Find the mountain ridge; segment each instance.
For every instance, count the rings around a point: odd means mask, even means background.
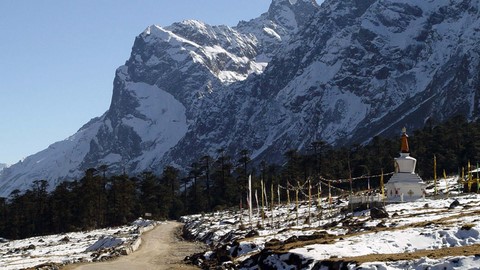
[[[284,0],[274,0],[269,11],[250,21],[242,21],[234,28],[226,26],[211,26],[195,20],[187,20],[164,27],[153,25],[146,28],[135,40],[130,57],[125,64],[116,70],[111,106],[105,114],[91,120],[66,140],[52,144],[46,149],[14,165],[0,175],[0,196],[7,196],[15,189],[26,190],[34,179],[48,179],[51,190],[59,181],[70,181],[81,176],[86,169],[106,163],[112,172],[127,171],[131,173],[138,173],[144,170],[158,171],[159,159],[169,151],[179,139],[186,135],[186,127],[190,127],[198,115],[198,108],[211,105],[211,96],[238,81],[246,80],[249,76],[261,73],[277,48],[297,29],[298,24],[288,29],[279,21],[292,22],[291,18],[285,18],[271,14],[275,8],[282,7],[282,10],[299,9],[304,16],[309,13],[313,15],[313,1],[298,1],[293,4]],[[177,126],[177,132],[168,132],[170,126]],[[170,104],[160,101],[166,97],[170,100]],[[177,111],[175,115],[169,114],[170,111]]]
[[[285,151],[292,149],[306,150],[314,141],[322,140],[333,145],[365,143],[375,136],[397,133],[401,127],[420,128],[429,118],[440,122],[460,113],[471,120],[478,119],[478,101],[480,53],[475,44],[480,40],[479,3],[447,0],[414,3],[405,0],[393,1],[327,0],[319,7],[315,1],[300,1],[274,0],[267,12],[252,20],[239,22],[236,27],[214,26],[190,19],[166,27],[150,26],[136,38],[129,59],[116,71],[111,105],[106,113],[83,126],[78,133],[6,169],[0,176],[0,195],[6,196],[15,188],[25,189],[36,177],[51,179],[51,186],[60,181],[80,177],[85,169],[106,164],[111,172],[125,171],[135,174],[146,170],[159,172],[163,166],[172,165],[184,168],[203,155],[214,155],[221,148],[232,157],[242,149],[248,149],[254,161],[280,162]]]

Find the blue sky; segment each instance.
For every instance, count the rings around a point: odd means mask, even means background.
[[[73,135],[80,127],[92,118],[102,115],[109,107],[115,70],[128,59],[135,37],[148,26],[154,24],[164,26],[186,19],[197,19],[213,25],[223,24],[234,26],[238,21],[252,19],[267,11],[271,0],[112,0],[1,0],[0,5],[0,145],[0,163],[12,164],[27,156],[47,148],[50,144]]]

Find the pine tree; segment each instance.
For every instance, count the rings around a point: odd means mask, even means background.
[[[0,235],[4,235],[5,233],[5,229],[7,225],[7,199],[2,197],[0,197]]]
[[[159,179],[151,172],[143,172],[140,177],[140,185],[139,189],[140,193],[140,197],[139,197],[141,213],[147,213],[147,212],[152,214],[152,218],[157,219],[160,217],[160,213],[157,196],[158,196],[159,184]]]
[[[205,190],[207,202],[206,209],[207,211],[211,211],[212,207],[212,203],[211,184],[212,184],[210,178],[210,167],[212,162],[212,158],[207,155],[202,157],[204,177],[205,181]]]
[[[206,199],[202,192],[200,192],[202,189],[200,183],[200,178],[202,170],[199,162],[194,162],[191,166],[189,173],[189,178],[193,180],[192,185],[189,190],[189,195],[190,193],[188,205],[189,213],[198,213],[202,211],[206,210]]]
[[[86,170],[84,178],[82,178],[81,183],[79,190],[79,198],[82,203],[80,207],[80,223],[84,229],[92,229],[102,227],[106,224],[105,220],[106,212],[106,193],[104,189],[105,185],[104,185],[101,177],[96,173],[98,173],[97,169],[91,168]]]
[[[75,224],[77,224],[74,211],[77,207],[77,199],[73,190],[78,186],[78,182],[68,182],[66,181],[59,184],[55,189],[50,196],[51,222],[51,228],[53,233],[59,233],[78,230]]]
[[[231,158],[224,153],[224,149],[221,149],[218,151],[219,155],[217,159],[214,164],[214,171],[211,176],[213,184],[213,202],[214,208],[218,209],[222,209],[228,207],[236,205],[238,200],[237,191],[232,173],[233,165],[231,162]]]
[[[47,214],[48,206],[48,191],[47,193],[48,182],[45,180],[35,180],[32,185],[31,190],[32,214],[31,221],[34,227],[34,234],[39,235],[43,234],[47,232],[47,228],[50,228],[49,223],[50,217],[48,212]]]
[[[131,221],[135,219],[136,197],[136,192],[135,188],[136,186],[133,180],[129,178],[127,174],[121,174],[123,175],[113,176],[112,179],[113,184],[111,190],[114,194],[113,198],[113,202],[112,225],[121,225]]]
[[[179,188],[179,178],[178,180],[179,173],[178,169],[171,166],[168,166],[164,168],[161,178],[160,176],[159,195],[159,201],[160,215],[164,218],[177,218],[183,211],[183,205],[177,195],[177,192]]]

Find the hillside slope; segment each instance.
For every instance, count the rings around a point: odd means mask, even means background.
[[[480,209],[479,194],[459,194],[456,190],[458,177],[448,179],[449,189],[445,190],[445,186],[438,185],[439,195],[433,197],[433,182],[428,192],[428,197],[415,202],[388,204],[384,207],[352,211],[348,205],[348,191],[341,192],[342,196],[335,197],[330,201],[326,195],[319,200],[317,196],[313,196],[311,206],[308,202],[275,204],[273,208],[265,207],[263,220],[259,210],[254,209],[251,221],[247,211],[222,211],[205,215],[184,216],[185,232],[190,238],[208,243],[214,250],[189,257],[194,262],[201,262],[202,266],[211,269],[220,264],[231,269],[365,269],[373,270],[384,269],[479,269],[478,253],[480,249],[480,229],[477,216]]]
[[[241,149],[249,150],[253,159],[279,162],[287,149],[306,149],[314,141],[321,140],[338,145],[366,142],[376,135],[388,135],[398,132],[402,126],[414,129],[422,126],[427,119],[442,121],[460,113],[471,120],[478,119],[479,66],[480,62],[478,44],[480,37],[479,3],[475,1],[454,1],[328,0],[319,5],[309,0],[273,0],[268,12],[248,22],[240,22],[236,27],[212,26],[193,20],[176,23],[168,27],[150,26],[136,38],[130,58],[116,72],[111,106],[103,116],[93,119],[72,136],[4,170],[0,177],[0,196],[8,196],[13,189],[26,189],[35,179],[47,179],[52,189],[57,182],[80,177],[87,168],[107,165],[111,173],[123,171],[134,174],[147,170],[157,172],[167,165],[187,166],[203,155],[215,156],[218,149],[223,148],[228,155],[236,156]]]

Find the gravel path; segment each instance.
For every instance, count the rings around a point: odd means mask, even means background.
[[[115,260],[106,262],[74,265],[70,265],[64,270],[95,270],[112,269],[127,270],[136,269],[155,270],[178,269],[200,269],[193,266],[184,264],[183,259],[187,256],[205,249],[200,243],[194,243],[181,240],[179,236],[182,225],[181,223],[170,221],[159,225],[154,229],[142,235],[142,244],[138,250],[127,256],[122,256]]]

